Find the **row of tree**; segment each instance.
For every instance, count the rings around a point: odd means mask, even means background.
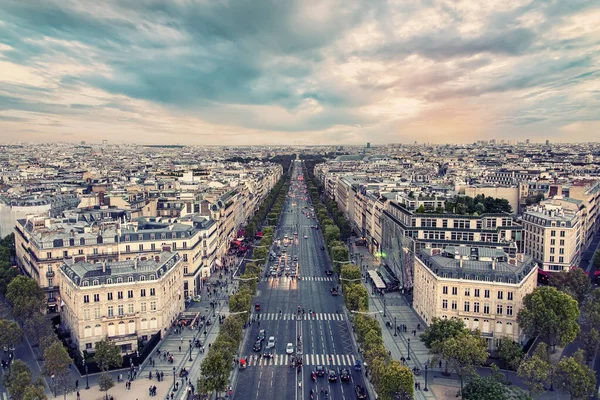
[[[11,260],[15,253],[15,248],[14,233],[13,233],[0,240],[0,294],[6,294],[8,285],[18,274],[18,270],[14,268]]]
[[[231,315],[226,318],[215,341],[209,349],[208,353],[201,365],[201,373],[197,381],[198,394],[205,395],[214,392],[219,393],[227,389],[229,375],[232,368],[232,361],[238,357],[238,350],[243,338],[243,330],[251,310],[252,299],[256,292],[257,283],[260,279],[261,272],[268,259],[269,249],[273,242],[274,236],[274,228],[269,226],[262,229],[262,237],[258,245],[254,247],[252,254],[253,260],[245,265],[244,273],[239,277],[239,291],[231,296],[228,304]],[[269,214],[261,214],[275,225],[279,219],[289,186],[288,182],[290,175],[289,170],[284,179],[280,180],[270,194],[265,200],[259,209],[270,210]],[[252,223],[258,227],[262,221],[255,215]]]

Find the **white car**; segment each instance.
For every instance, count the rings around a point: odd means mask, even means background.
[[[292,343],[288,343],[286,346],[286,354],[293,354],[294,352],[294,348]]]
[[[266,347],[266,349],[274,348],[275,346],[275,339],[272,335],[271,337],[269,337]]]
[[[304,239],[308,239],[308,236],[306,235],[304,235]]]

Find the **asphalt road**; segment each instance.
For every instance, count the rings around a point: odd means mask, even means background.
[[[299,162],[294,170],[290,192],[275,237],[283,241],[285,234],[290,240],[285,253],[268,264],[266,272],[258,286],[254,303],[260,303],[260,311],[252,313],[253,322],[246,333],[247,337],[241,356],[249,358],[248,367],[238,372],[233,398],[238,399],[272,400],[285,398],[289,400],[310,399],[310,389],[314,390],[314,399],[355,399],[355,384],[364,384],[361,372],[353,370],[358,356],[354,351],[349,325],[342,313],[343,299],[339,296],[332,296],[330,289],[338,285],[333,277],[326,275],[326,271],[331,269],[325,251],[320,248],[325,244],[320,230],[311,227],[319,221],[305,215],[309,206],[309,196],[304,192],[305,184],[297,179],[302,172]],[[351,374],[350,382],[329,382],[326,376],[318,377],[315,383],[311,378],[311,373],[318,364],[327,370],[333,369],[339,377],[340,368],[348,368]],[[270,336],[275,338],[273,358],[256,357],[265,353],[265,347]],[[252,350],[261,329],[266,330],[260,353]],[[302,366],[300,370],[290,366],[293,357],[302,357]],[[293,276],[294,255],[298,257],[297,276]],[[292,355],[286,354],[287,343],[293,344],[294,351]],[[271,276],[270,265],[276,265],[275,276]],[[321,390],[327,390],[328,396],[321,394]]]

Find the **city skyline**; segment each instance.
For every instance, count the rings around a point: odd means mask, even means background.
[[[492,3],[431,1],[427,4],[366,1],[356,3],[320,2],[318,6],[308,2],[170,2],[150,4],[33,1],[20,3],[6,2],[0,9],[0,142],[102,141],[152,144],[267,145],[422,143],[471,143],[478,140],[585,142],[598,140],[600,102],[598,72],[594,67],[600,64],[600,4],[590,1],[561,2],[517,1]]]

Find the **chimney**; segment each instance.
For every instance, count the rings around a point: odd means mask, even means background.
[[[102,272],[105,273],[106,271],[106,261],[102,261]]]
[[[496,257],[492,257],[492,270],[496,270]]]
[[[463,259],[461,256],[459,259],[459,267],[462,268],[463,268]]]
[[[134,269],[137,269],[138,265],[138,258],[135,258],[134,261]]]

